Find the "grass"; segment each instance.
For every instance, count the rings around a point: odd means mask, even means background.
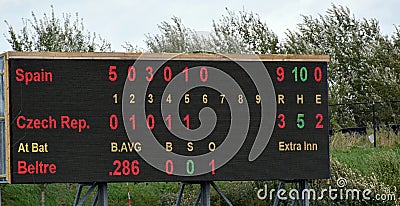
[[[9,185],[3,186],[2,190],[2,194],[3,204],[1,204],[7,206],[10,205],[40,205],[41,198],[41,194],[40,185],[26,185],[23,184],[19,185]],[[47,184],[45,189],[46,193],[46,205],[71,205],[77,188],[72,184]]]
[[[335,182],[338,178],[343,177],[347,179],[349,187],[363,189],[372,189],[374,194],[393,192],[400,198],[400,191],[396,191],[396,187],[400,185],[400,136],[384,130],[379,130],[377,138],[377,148],[373,148],[373,144],[369,142],[368,135],[351,135],[337,134],[330,138],[331,145],[332,173],[331,185],[328,185],[326,181],[320,180],[311,181],[310,188],[326,188],[330,186],[336,186]],[[140,183],[138,184],[130,183],[127,187],[126,183],[108,183],[109,205],[127,205],[128,197],[128,187],[129,187],[132,205],[174,205],[179,188],[179,183],[160,183]],[[248,181],[246,182],[218,182],[217,184],[234,205],[271,205],[273,200],[268,200],[260,201],[256,196],[258,188],[263,188],[265,183],[270,188],[277,188],[278,181],[260,182]],[[40,205],[41,195],[40,185],[1,185],[2,189],[2,205],[9,206],[18,205]],[[72,205],[78,186],[77,184],[45,184],[46,198],[46,205]],[[311,205],[395,205],[399,202],[349,201],[338,200],[334,201],[324,200],[311,202]],[[199,189],[199,185],[187,185],[184,194],[181,205],[192,205],[198,193]],[[224,201],[220,198],[216,192],[212,190],[211,197],[212,205],[225,205]],[[288,184],[286,188],[293,188],[296,186]],[[371,134],[374,132],[370,129],[367,134]],[[89,201],[86,205],[91,205]]]
[[[389,185],[395,186],[400,184],[400,147],[390,148],[377,148],[379,149],[371,148],[356,147],[346,152],[341,152],[333,151],[331,155],[341,162],[347,165],[351,168],[356,169],[364,176],[372,175],[376,175],[381,181]]]
[[[340,134],[334,135],[331,139],[331,153],[332,157],[357,172],[364,177],[374,177],[378,181],[388,186],[391,190],[395,192],[397,197],[400,197],[400,192],[396,189],[400,184],[400,136],[392,132],[382,129],[377,133],[376,140],[377,147],[375,149],[367,137],[370,135],[349,135]],[[373,130],[368,130],[367,134],[373,135]]]

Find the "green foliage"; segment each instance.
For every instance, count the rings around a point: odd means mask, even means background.
[[[171,53],[190,52],[205,50],[209,50],[210,47],[208,37],[202,36],[188,28],[184,26],[181,20],[176,17],[172,17],[172,23],[166,22],[168,21],[163,21],[158,27],[161,33],[156,35],[146,34],[146,44],[150,52],[158,53],[165,52]],[[128,41],[124,47],[129,50],[130,48],[134,48]]]
[[[41,191],[40,189],[41,185],[32,185],[21,184],[17,185],[5,185],[2,191],[2,205],[9,206],[18,205],[25,206],[36,205],[40,205],[41,199]],[[46,205],[71,205],[74,199],[74,195],[77,190],[77,184],[46,184]]]
[[[161,34],[154,35],[148,34],[145,41],[149,51],[157,53],[164,52],[172,52],[177,53],[184,52],[188,53],[193,52],[238,53],[254,53],[258,54],[275,53],[279,52],[278,38],[276,34],[271,31],[258,15],[244,10],[237,13],[227,9],[227,15],[223,15],[221,19],[213,22],[213,30],[209,35],[200,33],[185,27],[180,19],[176,17],[172,17],[172,23],[165,21],[158,25]],[[123,47],[128,51],[139,51],[141,50],[127,41]]]
[[[309,205],[335,205],[339,206],[344,205],[352,205],[356,206],[373,205],[377,206],[396,205],[400,202],[396,199],[389,201],[376,200],[375,197],[378,193],[379,195],[384,194],[396,194],[396,186],[391,186],[384,183],[374,174],[363,175],[360,171],[354,168],[340,162],[336,158],[332,158],[331,161],[331,184],[327,184],[323,181],[317,181],[309,186],[317,191],[321,191],[325,188],[326,189],[330,186],[334,189],[338,189],[337,195],[338,194],[337,198],[333,200],[326,195],[324,199],[319,201],[314,201]],[[360,197],[359,199],[345,198],[346,189],[356,189],[361,191]],[[366,189],[371,190],[371,194],[369,194],[370,200],[366,200],[362,198],[362,192]],[[344,178],[348,183],[342,188],[338,187],[337,182],[339,178]],[[343,198],[340,197],[340,188],[344,193]]]
[[[144,51],[144,49],[136,45],[133,45],[133,44],[129,42],[125,42],[125,44],[123,45],[121,45],[125,50],[127,52],[139,53]]]
[[[361,147],[355,147],[345,152],[334,151],[334,156],[341,160],[341,162],[345,164],[349,167],[359,171],[362,175],[367,176],[374,176],[381,182],[387,185],[394,186],[400,185],[400,148],[397,147],[393,148],[382,148],[378,149]],[[400,193],[398,191],[398,196]]]
[[[286,53],[303,54],[325,54],[330,55],[331,59],[329,66],[329,101],[331,104],[353,102],[370,102],[396,99],[400,94],[400,57],[396,35],[391,39],[381,33],[377,19],[357,19],[351,14],[349,9],[344,7],[332,5],[325,15],[320,15],[316,18],[309,16],[303,16],[303,22],[298,25],[298,31],[288,31],[286,40],[283,47]],[[356,126],[365,125],[372,119],[362,111],[366,111],[370,109],[365,105],[357,105],[356,107],[348,106],[340,108],[336,107],[332,108],[331,113],[332,118],[341,126],[351,125],[352,124]],[[385,122],[392,114],[382,113],[379,118]],[[335,116],[346,111],[345,119],[342,118],[335,120]]]
[[[23,26],[19,33],[15,31],[14,27],[5,21],[8,27],[9,38],[7,40],[15,51],[37,51],[42,52],[46,51],[55,52],[82,52],[105,51],[109,51],[112,45],[95,33],[86,32],[83,23],[83,19],[79,19],[78,14],[75,15],[75,19],[72,19],[71,14],[63,14],[63,18],[61,19],[55,16],[54,9],[51,5],[51,15],[44,14],[43,19],[38,19],[34,12],[32,12],[32,18],[28,19],[22,18]]]
[[[268,28],[265,22],[260,19],[259,15],[252,12],[248,12],[244,10],[237,13],[226,8],[228,15],[223,15],[219,21],[213,21],[213,30],[214,34],[212,37],[213,42],[216,52],[225,53],[244,53],[267,54],[272,54],[279,53],[278,36]]]

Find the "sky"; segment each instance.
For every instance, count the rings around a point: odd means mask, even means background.
[[[349,8],[356,18],[376,18],[380,23],[382,34],[390,35],[395,31],[394,25],[400,25],[400,15],[398,10],[400,6],[400,1],[396,0],[309,0],[287,0],[283,1],[251,0],[246,1],[232,0],[208,0],[194,1],[186,0],[164,1],[146,0],[142,1],[132,0],[60,0],[0,0],[0,52],[9,51],[11,48],[4,35],[8,36],[8,28],[3,20],[7,20],[18,32],[22,27],[22,18],[30,18],[33,11],[40,19],[44,13],[50,14],[52,4],[57,17],[62,18],[62,13],[78,13],[88,31],[95,32],[111,43],[112,50],[118,52],[125,51],[122,46],[126,41],[144,48],[145,34],[159,34],[157,25],[164,21],[170,21],[173,16],[180,17],[185,26],[197,31],[212,31],[212,20],[218,21],[222,16],[227,14],[226,8],[234,11],[247,10],[258,14],[271,30],[278,34],[281,40],[285,37],[284,33],[287,29],[292,30],[296,29],[296,25],[302,21],[301,15],[310,15],[315,17],[319,14],[325,14],[332,4],[345,6]]]

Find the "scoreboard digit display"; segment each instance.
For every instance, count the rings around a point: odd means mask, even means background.
[[[282,180],[330,178],[328,123],[327,64],[329,57],[321,55],[233,55],[211,54],[146,54],[124,53],[31,53],[9,52],[3,55],[4,74],[5,137],[7,180],[12,183],[97,182],[116,182],[250,180]]]

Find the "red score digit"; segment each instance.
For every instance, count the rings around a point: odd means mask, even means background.
[[[136,70],[134,66],[129,66],[128,69],[128,80],[131,81],[135,81],[136,77]]]
[[[284,114],[279,114],[278,117],[280,120],[279,124],[278,122],[278,126],[281,130],[282,129],[286,127],[285,116]]]
[[[153,72],[153,68],[151,66],[147,66],[149,67],[146,67],[146,71],[148,72],[148,76],[146,76],[146,79],[148,82],[152,81],[154,76]]]
[[[316,117],[315,115],[317,122],[315,127],[316,129],[320,129],[324,128],[323,124],[322,126],[323,116],[322,114],[316,114]]]
[[[110,66],[109,69],[109,79],[112,83],[113,82],[117,80],[117,76],[118,76],[116,72],[116,66],[112,65],[114,66]]]
[[[322,77],[322,71],[320,67],[316,67],[314,70],[314,77],[315,81],[319,83],[320,81],[321,83]]]
[[[147,125],[147,127],[151,130],[153,130],[155,126],[155,122],[154,115],[150,114],[149,114],[146,119]]]
[[[136,130],[136,123],[135,118],[135,114],[131,114],[133,115],[128,119],[131,121],[132,125],[132,130]]]
[[[118,118],[116,114],[112,114],[109,119],[109,125],[112,130],[116,130],[118,127]]]
[[[185,121],[186,127],[188,129],[190,129],[190,117],[188,113],[184,118],[183,120]]]
[[[208,71],[206,67],[201,67],[200,72],[200,79],[202,82],[206,82],[208,78]]]
[[[166,162],[166,166],[165,164],[166,169],[165,169],[167,174],[169,175],[173,174],[174,167],[173,164],[172,160],[167,160]]]
[[[215,173],[215,163],[214,159],[212,159],[209,164],[209,165],[211,168],[211,174],[214,175]]]
[[[284,79],[285,75],[283,67],[279,67],[276,69],[277,77],[278,82],[282,82]]]
[[[185,82],[188,82],[188,67],[185,67],[182,72],[185,73]]]
[[[168,130],[171,130],[172,129],[171,118],[171,114],[167,115],[167,117],[165,118],[165,122],[166,120]]]
[[[170,67],[168,66],[167,65],[164,69],[164,79],[166,82],[170,82],[172,78],[172,71]]]

